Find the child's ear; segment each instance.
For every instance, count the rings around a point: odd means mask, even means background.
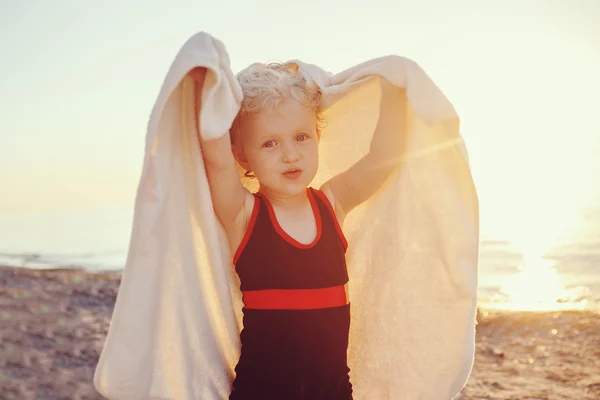
[[[249,165],[247,159],[245,155],[242,147],[236,143],[233,143],[231,146],[232,152],[236,160],[241,166],[247,170],[249,170]]]

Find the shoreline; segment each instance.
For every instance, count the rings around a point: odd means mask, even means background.
[[[0,391],[6,400],[46,398],[52,399],[89,400],[103,399],[92,387],[93,373],[106,336],[121,277],[121,271],[92,272],[81,268],[35,269],[0,266],[0,352],[7,356],[0,359]],[[483,309],[478,314],[475,363],[469,381],[457,399],[461,400],[482,399],[600,399],[600,312],[586,310],[560,311],[519,311]]]

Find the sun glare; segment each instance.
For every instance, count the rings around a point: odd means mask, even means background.
[[[486,222],[491,222],[498,235],[510,242],[511,251],[522,256],[517,269],[502,275],[497,283],[499,290],[485,307],[507,310],[541,311],[585,309],[588,304],[579,288],[570,287],[561,273],[565,268],[549,257],[555,247],[563,245],[570,240],[570,235],[578,235],[582,228],[580,214],[585,196],[580,187],[572,187],[565,190],[541,179],[537,180],[535,190],[527,189],[532,179],[525,172],[521,177],[513,179],[511,183],[512,189],[506,188],[506,192],[514,191],[514,187],[520,187],[525,196],[504,197],[490,194],[486,199],[489,212],[482,215]],[[520,168],[526,170],[525,164],[520,164]]]
[[[500,291],[496,296],[494,308],[510,310],[544,311],[586,308],[587,301],[566,289],[564,283],[556,270],[552,261],[544,259],[538,255],[524,255],[523,263],[519,267],[520,271],[516,274],[506,276],[503,280]]]

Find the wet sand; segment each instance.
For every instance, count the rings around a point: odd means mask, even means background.
[[[92,377],[108,327],[121,275],[116,272],[93,274],[78,269],[40,270],[0,267],[0,399],[67,399],[72,400],[103,399],[92,387]],[[588,312],[547,312],[543,313],[521,312],[481,312],[478,318],[476,361],[471,378],[458,399],[549,399],[553,400],[600,399],[600,314]]]

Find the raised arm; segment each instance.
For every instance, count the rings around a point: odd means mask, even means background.
[[[226,133],[217,139],[211,140],[203,140],[200,134],[200,125],[199,120],[202,90],[206,73],[206,68],[194,68],[189,74],[196,82],[195,120],[197,124],[196,131],[201,148],[210,189],[213,206],[218,219],[227,231],[233,228],[235,224],[241,222],[240,217],[243,213],[247,190],[243,186],[238,175],[235,164],[235,160],[231,149],[230,134]]]
[[[370,150],[366,155],[348,169],[332,178],[323,184],[321,188],[325,193],[329,192],[334,199],[334,203],[338,218],[342,218],[354,208],[371,197],[377,191],[396,168],[400,165],[402,152],[406,141],[405,129],[407,114],[407,101],[403,90],[392,85],[385,79],[381,78],[380,116],[370,144]]]

